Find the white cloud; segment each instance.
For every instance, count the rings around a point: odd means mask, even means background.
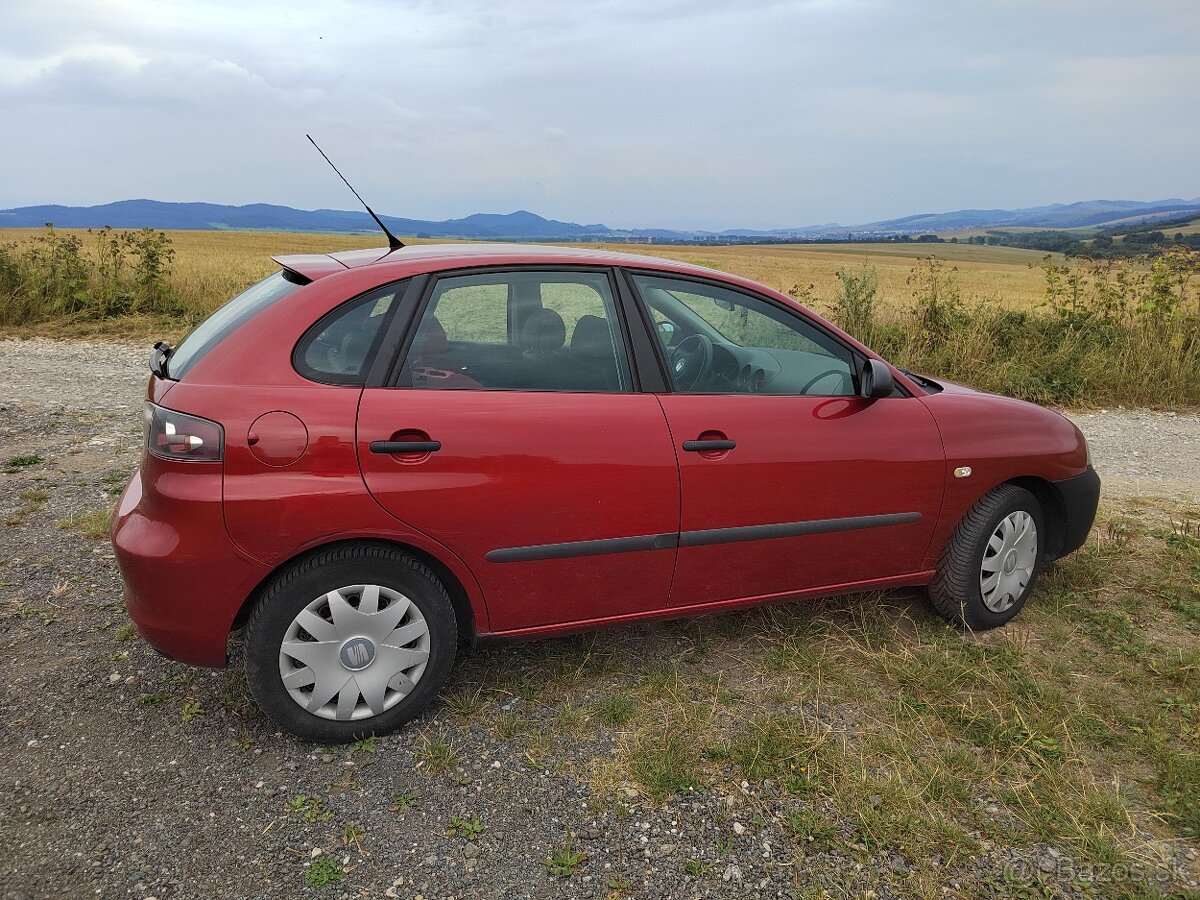
[[[53,0],[7,8],[0,43],[0,105],[10,177],[0,189],[0,206],[46,202],[91,203],[131,197],[349,207],[353,202],[302,138],[310,130],[378,210],[432,219],[524,207],[556,218],[613,224],[765,227],[836,220],[847,222],[959,206],[1014,206],[1106,196],[1136,198],[1197,194],[1200,5],[1179,3],[1054,2],[756,2],[603,0],[595,3],[342,0],[322,4]]]

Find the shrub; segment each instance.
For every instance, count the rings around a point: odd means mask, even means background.
[[[170,269],[174,254],[167,234],[152,230],[116,231],[108,227],[86,232],[92,239],[90,249],[76,234],[62,234],[48,224],[45,231],[22,246],[12,243],[0,246],[0,325],[18,325],[57,320],[103,319],[134,314],[178,315],[185,310],[169,284]]]

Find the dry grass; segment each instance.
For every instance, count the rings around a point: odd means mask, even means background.
[[[952,877],[970,897],[996,885],[982,882],[972,857],[999,848],[1055,846],[1081,865],[1128,866],[1145,878],[1162,873],[1177,848],[1200,844],[1200,511],[1159,502],[1106,509],[1087,546],[1051,569],[1016,625],[996,632],[963,635],[935,618],[920,597],[896,595],[845,597],[528,645],[472,655],[457,679],[488,695],[519,695],[558,739],[547,739],[546,729],[512,728],[508,713],[497,715],[496,729],[509,739],[529,741],[539,767],[573,770],[618,808],[632,789],[655,802],[679,793],[710,790],[728,799],[731,820],[777,820],[796,837],[796,855],[828,849],[855,855],[867,866],[899,856],[910,871],[890,886],[902,895],[933,895]]]
[[[1038,266],[1045,255],[1040,252],[1012,248],[948,244],[883,244],[843,245],[744,245],[711,247],[625,244],[598,245],[608,249],[669,258],[707,266],[749,278],[786,293],[795,285],[813,285],[817,297],[832,297],[838,289],[838,270],[857,270],[869,262],[877,271],[880,296],[884,305],[908,305],[911,292],[906,281],[917,259],[933,256],[957,267],[963,293],[1010,308],[1021,309],[1033,306],[1044,300],[1044,280]]]
[[[916,259],[933,255],[958,267],[963,291],[968,294],[1020,309],[1042,301],[1044,282],[1036,267],[1044,255],[1039,252],[1009,248],[946,244],[779,245],[683,246],[620,243],[576,245],[586,247],[665,257],[705,265],[753,279],[785,292],[794,285],[814,284],[818,296],[833,296],[839,269],[858,268],[868,261],[878,269],[881,295],[886,302],[907,302],[909,292],[905,281]],[[317,253],[380,246],[376,235],[319,234],[288,232],[225,231],[167,231],[175,256],[171,278],[172,286],[187,308],[206,314],[245,287],[277,269],[270,257],[295,253]],[[7,229],[0,231],[0,242],[22,243],[44,233],[42,229]],[[61,234],[77,234],[88,245],[87,230],[60,229]],[[411,244],[430,242],[406,238]]]
[[[77,517],[59,520],[58,527],[73,530],[83,537],[92,540],[103,540],[108,538],[110,529],[113,512],[110,508],[109,509],[92,510]]]

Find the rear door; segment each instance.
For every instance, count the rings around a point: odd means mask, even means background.
[[[813,589],[884,582],[919,570],[940,510],[943,486],[943,451],[938,429],[925,405],[902,395],[866,401],[856,395],[857,354],[813,322],[762,297],[701,280],[669,278],[646,273],[631,276],[654,321],[676,389],[660,397],[678,450],[682,494],[680,548],[670,605],[685,606],[740,598],[777,596]]]
[[[518,269],[442,275],[431,282],[418,310],[414,333],[393,387],[364,390],[356,426],[359,458],[368,489],[394,517],[441,542],[466,562],[480,582],[493,632],[624,615],[666,605],[674,563],[679,504],[676,456],[657,396],[635,392],[625,335],[609,269]]]

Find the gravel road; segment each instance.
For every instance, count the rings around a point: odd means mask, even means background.
[[[147,347],[120,344],[1,340],[0,345],[0,464],[30,453],[43,458],[0,475],[0,540],[0,898],[83,897],[127,898],[348,897],[786,897],[825,886],[837,895],[895,897],[874,875],[872,865],[832,852],[813,854],[797,867],[769,783],[726,793],[705,790],[652,805],[628,787],[616,802],[599,802],[571,762],[572,746],[557,747],[549,760],[532,761],[519,742],[499,737],[496,718],[518,706],[527,719],[550,732],[555,710],[512,697],[483,698],[468,716],[441,702],[419,724],[359,752],[314,747],[278,733],[251,707],[239,665],[219,672],[190,670],[162,659],[128,632],[112,550],[103,540],[87,539],[67,522],[110,506],[138,461]],[[1090,440],[1107,495],[1200,500],[1200,415],[1118,410],[1071,414]],[[667,624],[623,631],[619,640],[645,644],[646,659],[676,640]],[[567,844],[589,857],[569,879],[551,876],[542,860]],[[349,871],[340,883],[322,890],[304,886],[329,858]],[[446,835],[450,817],[476,817],[486,826],[476,840]],[[442,773],[430,772],[430,743],[445,740],[458,752]],[[503,653],[475,653],[463,666],[504,666]],[[587,737],[589,756],[604,755],[603,735]],[[698,860],[701,874],[685,871],[688,859]]]

